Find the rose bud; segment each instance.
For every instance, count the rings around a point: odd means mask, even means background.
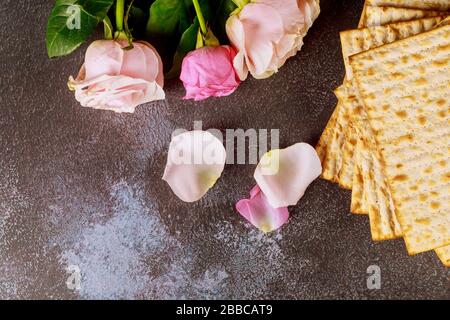
[[[136,106],[152,101],[164,99],[165,95],[163,89],[163,68],[161,59],[157,52],[148,42],[134,42],[132,49],[122,49],[129,44],[125,41],[99,40],[92,43],[87,50],[84,63],[76,79],[69,77],[69,87],[75,91],[75,96],[82,106],[118,112],[134,112]]]
[[[244,6],[240,12],[229,17],[226,24],[226,32],[231,43],[238,51],[233,63],[236,71],[241,80],[245,80],[249,72],[257,79],[267,78],[274,74],[286,61],[290,57],[294,56],[302,47],[304,37],[319,13],[320,9],[318,0],[253,0]]]
[[[205,99],[212,96],[218,97],[227,96],[234,92],[239,85],[240,81],[233,67],[233,60],[236,54],[235,50],[229,46],[224,45],[222,46],[206,46],[190,52],[183,60],[180,78],[183,83],[186,90],[186,94],[185,99],[193,99],[197,101]]]

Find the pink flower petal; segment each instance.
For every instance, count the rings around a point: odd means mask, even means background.
[[[97,109],[108,110],[114,111],[118,113],[127,112],[133,113],[137,105],[147,102],[164,99],[165,95],[163,89],[155,82],[149,82],[143,79],[137,79],[120,75],[114,76],[103,75],[88,81],[77,81],[72,78],[68,79],[75,90],[75,98],[84,107],[89,107]]]
[[[87,49],[85,57],[85,67],[86,71],[85,80],[89,80],[104,75],[108,75],[112,76],[120,74],[123,58],[123,50],[118,42],[107,40],[96,40]]]
[[[163,84],[163,76],[161,59],[153,46],[146,42],[140,41],[133,42],[134,49],[124,51],[123,66],[122,64],[121,74],[130,76],[131,77],[144,79],[150,82],[156,81],[162,88]]]
[[[285,0],[281,1],[277,0],[257,0],[258,3],[262,3],[271,7],[279,13],[283,19],[284,28],[286,33],[297,33],[301,29],[305,19],[303,12],[300,10],[299,6],[305,6],[308,1],[306,0]]]
[[[300,199],[311,182],[315,180],[322,172],[321,162],[314,148],[305,143],[297,143],[287,148],[279,150],[273,150],[265,154],[261,159],[254,173],[254,177],[261,189],[267,197],[269,204],[275,208],[284,207],[297,204]]]
[[[169,147],[168,158],[163,178],[169,185],[174,193],[182,200],[186,202],[193,202],[198,200],[204,196],[210,188],[212,188],[223,172],[226,158],[226,151],[221,141],[212,134],[206,131],[196,130],[180,134],[173,137]]]
[[[157,51],[150,43],[143,41],[136,42],[137,43],[141,44],[141,47],[145,53],[146,57],[147,57],[148,61],[153,61],[148,63],[146,69],[148,73],[150,73],[149,79],[153,79],[150,81],[155,81],[160,87],[164,87],[164,80],[163,63],[161,58]]]
[[[247,78],[248,72],[247,64],[245,62],[246,57],[245,46],[245,36],[244,27],[242,23],[239,19],[237,15],[233,15],[227,20],[226,24],[226,28],[227,34],[230,40],[233,44],[237,51],[237,53],[233,61],[233,66],[241,81],[243,81]]]
[[[289,217],[289,213],[287,207],[279,208],[273,208],[268,202],[267,198],[257,184],[250,192],[250,199],[244,199],[239,201],[236,205],[237,211],[246,219],[257,228],[266,233],[271,232],[279,228],[286,223]]]
[[[157,72],[157,70],[147,71],[147,58],[142,45],[138,43],[133,43],[133,49],[129,50],[123,50],[123,62],[121,68],[120,74],[134,78],[138,78],[143,79],[150,81],[154,81],[156,77],[153,73]],[[156,65],[156,63],[152,63],[152,65]],[[126,43],[121,44],[126,46]],[[153,59],[153,56],[150,57]]]
[[[278,12],[268,5],[256,3],[250,3],[243,8],[239,15],[240,19],[243,23],[245,35],[245,48],[247,57],[246,62],[250,71],[255,78],[265,78],[275,72],[273,63],[274,49],[274,44],[278,43],[282,38],[284,34],[284,27],[282,18]]]
[[[216,46],[214,47],[203,47],[190,52],[183,60],[180,78],[186,90],[186,94],[185,99],[202,100],[212,96],[219,97],[229,95],[235,91],[240,84],[240,80],[235,71],[232,63],[233,59],[236,54],[235,50],[229,46]]]

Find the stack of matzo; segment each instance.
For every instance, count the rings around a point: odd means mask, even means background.
[[[351,212],[368,215],[373,240],[385,240],[404,237],[409,255],[434,249],[445,266],[450,266],[450,116],[450,103],[448,99],[450,91],[450,24],[447,15],[450,10],[450,0],[366,0],[358,29],[341,32],[341,38],[346,74],[345,82],[335,92],[339,102],[316,148],[323,163],[323,178],[338,183],[343,187],[352,190]]]

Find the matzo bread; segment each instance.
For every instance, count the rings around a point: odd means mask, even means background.
[[[348,55],[357,53],[391,42],[414,35],[423,31],[428,30],[434,26],[443,19],[439,17],[409,22],[404,22],[384,27],[375,27],[376,30],[370,29],[360,29],[344,31],[341,36],[344,59],[348,62]],[[358,167],[358,160],[346,161],[346,157],[339,153],[344,153],[344,149],[338,149],[334,155],[338,158],[344,158],[340,162],[356,162],[350,174],[353,173],[352,184],[352,191],[351,212],[356,213],[369,213],[365,200],[364,192],[363,177]],[[341,102],[341,108],[346,109],[346,117],[351,117],[350,123],[343,128],[347,128],[344,133],[347,141],[352,141],[346,146],[355,146],[354,140],[359,138],[355,134],[354,126],[352,123],[358,115],[358,110],[363,108],[359,105],[354,105],[354,100],[347,101],[348,94],[347,89],[350,83],[346,82],[344,85],[335,90],[335,94]],[[373,237],[379,239],[388,239],[390,235],[397,237],[399,233],[392,230],[386,235],[379,233]],[[395,220],[392,219],[391,224],[396,225]],[[346,76],[351,79],[351,74]],[[360,157],[355,155],[355,159]],[[348,151],[350,155],[353,153]],[[381,221],[384,219],[376,219]],[[374,229],[378,229],[375,225]],[[384,228],[378,227],[382,230]]]
[[[336,164],[334,180],[336,182],[342,187],[348,189],[352,189],[353,175],[353,169],[354,165],[353,160],[353,152],[356,141],[350,131],[350,119],[343,105],[343,101],[339,98],[340,104],[338,107],[338,114],[333,139],[330,144],[333,151],[333,155],[336,160]],[[336,91],[340,90],[339,87]]]
[[[365,9],[365,15],[363,21],[363,26],[368,27],[381,26],[392,23],[394,21],[398,22],[407,21],[429,17],[439,16],[444,13],[440,11],[429,11],[417,9],[408,9],[392,7],[379,7],[367,6]]]
[[[445,26],[428,32],[359,54],[350,58],[350,62],[369,117],[369,121],[376,134],[376,141],[381,151],[386,175],[389,180],[398,218],[401,224],[409,254],[413,254],[441,247],[450,244],[449,186],[450,176],[448,165],[450,150],[449,146],[450,132],[444,129],[449,128],[450,121],[448,117],[449,105],[447,98],[450,85],[449,61],[450,57],[450,26]],[[404,198],[405,190],[416,191],[422,192],[416,196]],[[433,159],[433,163],[422,160],[425,158]],[[399,148],[391,148],[395,144]],[[428,191],[434,187],[433,192]]]
[[[361,15],[358,25],[358,28],[362,28],[365,27],[365,23],[366,11],[368,5],[368,1],[366,0],[364,3],[363,9]]]
[[[371,28],[352,30],[346,31],[342,33],[342,43],[344,59],[348,65],[348,57],[352,54],[358,53],[377,46],[419,33],[430,29],[444,18],[439,17],[416,21],[400,23],[390,26],[388,30],[383,30],[383,27],[378,27],[373,32]],[[346,144],[341,149],[342,143],[336,143],[339,149],[335,149],[328,155],[336,157],[332,160],[327,160],[335,165],[332,172],[325,170],[323,177],[338,183],[345,188],[352,188],[353,183],[360,181],[352,178],[354,165],[353,156],[353,149],[356,144],[353,138],[352,132],[346,132],[353,129],[347,123],[341,123],[341,120],[346,120],[347,115],[344,112],[344,119],[341,115],[333,124],[337,126],[340,131],[334,131],[334,135],[330,135],[331,139],[338,139],[338,133],[342,131],[346,140]],[[361,213],[357,208],[366,206],[355,203],[352,207],[352,212]],[[351,69],[347,67],[347,78],[351,78]],[[326,143],[332,144],[330,140]],[[326,141],[321,139],[323,144]],[[351,198],[356,201],[356,197]]]
[[[353,159],[344,158],[342,147],[338,149],[330,146],[342,146],[342,141],[336,142],[335,139],[337,139],[341,136],[336,132],[336,124],[345,131],[345,127],[338,121],[339,103],[338,103],[334,113],[328,122],[326,127],[317,145],[316,149],[322,162],[323,169],[322,178],[335,182],[346,188],[352,187],[353,183],[350,185],[348,181],[356,181],[352,178],[353,172],[352,167]],[[346,155],[351,156],[352,153],[347,144]],[[357,206],[364,208],[365,205],[361,206]]]
[[[354,162],[354,150],[357,142],[356,137],[356,133],[354,127],[351,125],[348,113],[345,112],[344,115],[345,118],[343,122],[345,127],[343,129],[344,140],[344,144],[342,150],[342,164],[341,169],[338,175],[339,183],[342,187],[351,190],[353,184]]]
[[[354,169],[355,167],[359,175],[353,177],[353,189],[351,211],[357,213],[369,213],[371,220],[372,239],[380,240],[396,238],[402,234],[401,229],[396,218],[393,204],[387,184],[380,172],[378,159],[372,154],[372,159],[360,156],[358,150],[354,152],[358,154]],[[400,23],[383,27],[352,30],[343,32],[341,37],[344,56],[348,62],[348,54],[358,53],[372,48],[417,34],[423,31],[429,30],[436,26],[443,18],[438,17],[409,22]],[[357,122],[365,118],[361,113],[363,109],[360,102],[356,97],[358,93],[352,87],[351,83],[348,81],[335,92],[339,99],[343,102],[343,106],[352,117],[351,121],[357,125]],[[364,177],[368,178],[371,175],[376,177],[378,181],[368,181],[364,184]],[[361,161],[366,158],[364,166],[366,174],[362,175]],[[351,72],[346,77],[352,79]],[[361,192],[361,185],[365,186]],[[370,198],[366,195],[370,192]],[[352,68],[347,68],[350,72]],[[350,131],[352,126],[348,126]],[[370,204],[366,204],[369,199]],[[363,137],[357,137],[358,140]]]
[[[346,132],[352,128],[348,123],[344,123],[346,112],[342,112],[341,104],[339,102],[320,139],[316,149],[322,162],[323,169],[322,178],[338,183],[345,188],[355,188],[359,190],[363,190],[363,186],[355,186],[354,184],[360,182],[362,178],[361,174],[356,180],[353,176],[354,172],[353,150],[355,143],[353,136],[354,132]],[[356,30],[351,30],[344,32],[343,49],[353,45],[352,50],[345,50],[344,56],[346,61],[348,61],[347,53],[352,54],[360,52],[385,43],[387,41],[394,41],[401,37],[406,37],[431,27],[433,23],[442,20],[442,18],[432,18],[422,22],[419,21],[402,23],[391,28],[391,36],[379,36],[383,27],[378,27],[374,37],[367,38],[359,38],[366,34],[370,34],[370,29]],[[364,203],[364,198],[359,199],[359,193],[355,192],[352,196],[352,202],[351,211],[355,213],[369,213]]]
[[[410,8],[417,9],[429,10],[446,11],[450,11],[450,1],[446,0],[366,0],[366,4],[371,6],[388,7]]]
[[[366,120],[362,113],[364,109],[354,112],[358,109],[357,104],[352,109],[354,113],[354,123],[358,129],[358,144],[356,152],[355,166],[361,169],[354,172],[362,171],[362,177],[358,179],[363,182],[364,190],[364,195],[358,195],[363,197],[364,202],[359,198],[354,199],[360,192],[358,183],[357,188],[352,196],[352,204],[364,206],[369,214],[372,239],[376,241],[392,239],[402,236],[403,232],[396,216],[395,208],[386,176],[382,169],[382,165],[379,159],[379,154],[376,150],[375,141],[371,139],[374,135],[369,132],[370,128],[364,123]],[[442,248],[439,256],[443,261],[448,257],[450,252],[450,248]],[[351,85],[348,90],[348,94],[358,96]],[[411,194],[411,191],[406,189],[405,194]],[[361,122],[365,125],[358,126]],[[344,97],[340,97],[344,102]],[[344,103],[345,106],[350,103]],[[354,177],[356,180],[356,172]]]
[[[445,19],[442,17],[431,17],[407,22],[403,22],[391,24],[384,26],[351,30],[340,32],[340,35],[343,57],[346,70],[346,77],[349,81],[352,77],[352,73],[349,62],[349,57],[355,54],[389,43],[421,33],[432,29]]]
[[[374,140],[369,137],[373,136],[367,123],[367,116],[362,108],[358,92],[348,80],[345,88],[336,92],[346,108],[352,119],[352,126],[356,127],[357,149],[357,159],[355,163],[357,170],[361,176],[363,183],[363,200],[359,200],[356,195],[352,196],[352,200],[356,201],[355,206],[364,200],[363,204],[369,214],[372,239],[378,241],[397,238],[402,236],[402,231],[395,214],[395,208],[391,200],[389,187],[381,166],[379,159],[379,154]]]
[[[364,182],[362,178],[361,174],[358,170],[358,166],[357,164],[361,162],[359,159],[359,148],[355,148],[354,153],[354,167],[352,200],[352,204],[351,211],[355,213],[367,213],[368,211],[366,204],[363,188],[367,189],[369,186],[364,186]],[[450,254],[450,247],[446,247],[438,249],[438,254],[444,264],[449,260]],[[402,23],[402,27],[406,34],[405,36],[409,36],[408,31],[410,27]],[[387,203],[389,203],[389,199],[383,200]],[[367,39],[365,40],[369,41],[372,39]],[[353,53],[357,53],[360,51],[356,51]],[[349,126],[352,126],[351,122]],[[363,19],[360,20],[363,22]]]
[[[353,152],[353,147],[348,145],[345,133],[346,128],[345,111],[342,107],[341,101],[339,101],[323,132],[316,147],[316,151],[322,163],[322,178],[339,184],[344,188],[351,189],[352,185],[353,167],[353,159],[344,161],[343,157]]]
[[[446,17],[444,20],[439,23],[439,26],[449,25],[450,23],[450,17]]]
[[[371,232],[373,240],[377,241],[397,238],[403,235],[402,229],[396,216],[394,203],[393,203],[388,182],[384,173],[380,158],[379,152],[373,140],[370,129],[367,125],[366,121],[361,120],[355,122],[358,127],[359,136],[358,145],[361,149],[359,150],[360,156],[360,160],[357,165],[361,167],[359,170],[363,176],[364,184],[364,192],[368,210],[371,226]]]
[[[360,139],[357,139],[357,145],[354,151],[354,170],[352,186],[351,207],[351,212],[357,214],[368,214],[367,202],[365,198],[365,189],[363,177],[360,168],[359,164],[361,161],[360,146],[358,146]]]
[[[435,250],[436,254],[437,254],[441,261],[446,267],[450,267],[450,246],[446,246],[446,247],[439,248]]]
[[[323,170],[321,176],[326,180],[333,181],[335,176],[336,162],[335,156],[331,148],[332,146],[332,140],[334,137],[334,133],[335,129],[340,106],[340,102],[338,102],[333,113],[328,122],[323,132],[315,149],[321,161]]]
[[[345,117],[338,118],[338,122],[345,120],[346,122],[344,132],[345,138],[347,142],[347,148],[352,148],[357,150],[352,150],[352,160],[347,162],[353,163],[352,167],[348,166],[346,173],[352,176],[351,181],[352,196],[351,201],[351,212],[358,214],[368,214],[368,209],[366,205],[364,191],[364,184],[363,177],[359,169],[358,162],[359,156],[356,152],[358,151],[357,145],[358,139],[358,135],[353,122],[354,122],[352,115],[354,106],[349,99],[348,90],[348,83],[344,82],[342,86],[338,87],[334,92],[337,97],[341,102],[340,106],[342,114],[345,114]],[[349,152],[345,153],[343,148],[336,151],[335,158],[344,158],[349,155]],[[338,123],[337,126],[342,125],[342,123]],[[345,163],[345,159],[340,161]]]

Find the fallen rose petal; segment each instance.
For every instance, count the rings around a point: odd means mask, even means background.
[[[183,133],[173,137],[169,147],[168,158],[163,178],[169,185],[174,193],[182,200],[186,202],[193,202],[198,200],[204,196],[210,188],[212,188],[222,173],[224,168],[226,157],[226,151],[221,141],[212,134],[206,131],[197,130]]]
[[[237,211],[246,219],[257,228],[266,233],[271,232],[279,228],[286,223],[289,217],[289,213],[287,207],[279,208],[275,208],[270,205],[267,198],[257,184],[250,192],[250,199],[244,199],[239,201],[236,205]]]
[[[287,148],[278,150],[273,150],[265,154],[261,159],[254,173],[254,177],[262,191],[267,197],[269,203],[275,208],[285,207],[291,205],[296,205],[311,182],[315,180],[322,172],[321,162],[314,148],[305,143],[297,143]]]

